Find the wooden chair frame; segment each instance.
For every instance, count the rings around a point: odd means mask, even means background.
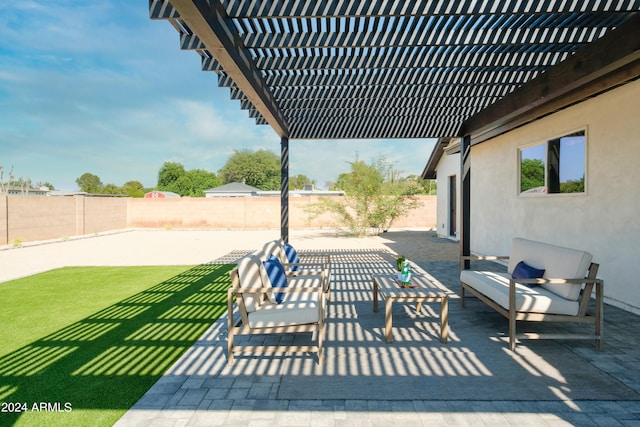
[[[300,288],[279,288],[276,292],[293,293],[317,293],[318,301],[318,321],[313,323],[270,327],[251,327],[243,296],[245,294],[269,294],[275,291],[271,288],[258,288],[248,289],[240,286],[237,268],[230,272],[232,286],[228,291],[228,364],[233,364],[235,353],[297,352],[316,352],[318,359],[318,364],[322,364],[323,356],[323,342],[325,331],[325,309],[323,295],[324,287]],[[300,332],[315,332],[317,343],[310,346],[288,345],[269,346],[265,345],[239,346],[235,344],[234,339],[236,335],[299,333]],[[240,315],[240,321],[236,324],[234,317],[234,298]]]

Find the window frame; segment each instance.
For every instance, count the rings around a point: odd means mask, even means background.
[[[517,163],[516,195],[519,197],[557,197],[568,196],[572,197],[588,195],[588,171],[587,167],[588,163],[588,128],[586,125],[550,137],[533,142],[525,143],[518,146],[516,151]],[[549,193],[547,191],[549,187],[549,175],[548,152],[549,143],[552,141],[575,135],[580,132],[584,132],[584,162],[583,166],[584,176],[584,191],[567,193],[559,192]],[[544,150],[544,182],[545,192],[533,192],[521,191],[522,173],[522,153],[527,150],[539,146],[543,146]]]

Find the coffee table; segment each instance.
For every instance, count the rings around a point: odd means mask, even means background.
[[[440,324],[441,328],[440,339],[445,344],[448,340],[448,297],[444,290],[436,285],[424,275],[414,275],[411,280],[411,284],[417,287],[411,288],[402,288],[396,277],[389,275],[373,275],[373,311],[377,313],[379,296],[385,299],[385,335],[387,344],[392,342],[392,306],[394,302],[405,303],[410,303],[415,302],[417,312],[421,311],[422,303],[427,302],[440,302]]]

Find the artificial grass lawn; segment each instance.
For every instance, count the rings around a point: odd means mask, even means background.
[[[226,292],[230,284],[228,273],[231,265],[202,265],[193,267],[72,267],[60,269],[0,284],[0,412],[0,425],[110,426],[151,387],[156,380],[187,350],[226,309]]]

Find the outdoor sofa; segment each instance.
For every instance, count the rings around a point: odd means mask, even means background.
[[[509,348],[515,351],[516,339],[594,339],[597,350],[602,350],[603,318],[603,281],[597,278],[598,264],[591,262],[593,256],[588,252],[515,237],[512,241],[510,256],[474,256],[462,257],[463,260],[489,260],[508,259],[507,273],[463,269],[460,274],[461,288],[461,302],[464,307],[466,292],[469,292],[509,319]],[[516,321],[555,322],[574,322],[593,325],[594,333],[564,333],[552,334],[530,333],[516,334]],[[588,313],[588,305],[595,285],[595,314]]]

